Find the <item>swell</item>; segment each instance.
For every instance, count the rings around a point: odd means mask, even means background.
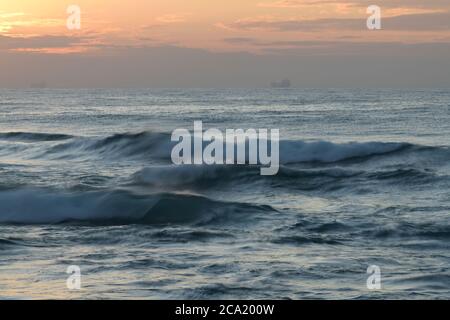
[[[43,133],[21,132],[0,132],[0,140],[6,140],[15,141],[28,142],[51,141],[56,141],[65,140],[73,138],[73,136],[64,134]]]
[[[0,250],[13,249],[17,248],[32,247],[41,247],[48,246],[48,244],[39,243],[39,241],[29,240],[31,239],[19,238],[14,238],[8,237],[10,238],[0,238]]]
[[[244,221],[251,215],[254,219],[254,214],[275,211],[271,207],[235,202],[224,202],[193,194],[162,193],[152,194],[139,194],[124,190],[83,192],[56,192],[51,190],[26,188],[0,192],[0,223],[5,224],[65,224],[69,223],[82,224],[114,225],[131,224],[184,224],[233,223]]]
[[[406,150],[411,150],[417,148],[421,148],[421,146],[416,146],[408,143],[378,142],[352,142],[339,144],[326,141],[315,141],[311,142],[297,141],[280,141],[280,162],[286,164],[308,162],[333,163],[355,159],[367,159],[375,156],[396,154]]]
[[[0,238],[0,250],[9,248],[13,247],[22,246],[22,244],[16,241],[4,238]]]
[[[422,245],[431,243],[426,241],[433,241],[432,245],[449,246],[447,242],[450,237],[450,224],[443,218],[432,221],[425,222],[419,217],[415,217],[411,215],[406,219],[399,218],[394,216],[387,219],[378,217],[374,214],[375,218],[369,219],[361,219],[356,216],[336,221],[328,217],[302,216],[296,223],[278,227],[275,231],[272,241],[278,243],[283,244],[296,243],[294,244],[307,243],[341,244],[363,238],[362,242],[368,239],[379,241],[389,241],[402,238],[405,242],[398,245],[407,245],[409,241],[415,241]],[[411,208],[405,208],[410,215],[411,213]],[[436,208],[428,208],[431,212]],[[384,209],[389,211],[389,207]]]
[[[273,176],[261,176],[259,166],[217,165],[210,166],[204,165],[156,165],[139,170],[131,176],[130,184],[147,186],[162,189],[175,189],[182,188],[203,189],[214,187],[239,184],[244,185],[264,181],[273,186],[290,188],[294,187],[317,188],[326,185],[332,188],[338,183],[349,182],[353,180],[384,183],[402,183],[408,185],[417,185],[429,183],[435,183],[441,179],[448,179],[448,176],[440,176],[434,171],[429,169],[407,168],[373,169],[355,169],[343,167],[308,168],[294,168],[282,165],[277,175]]]

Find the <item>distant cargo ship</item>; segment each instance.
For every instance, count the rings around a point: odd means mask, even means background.
[[[272,82],[271,85],[272,88],[290,88],[291,86],[291,81],[287,79],[285,79],[279,82]]]

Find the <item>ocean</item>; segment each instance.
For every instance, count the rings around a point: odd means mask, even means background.
[[[450,90],[329,89],[36,89],[20,90],[0,89],[0,299],[393,299],[450,299]],[[171,134],[177,127],[192,130],[194,121],[202,121],[205,129],[263,128],[280,130],[280,167],[277,176],[261,176],[259,165],[173,165],[170,156],[172,147]],[[68,266],[80,267],[81,290],[68,290]],[[379,288],[368,287],[370,265],[379,268]]]

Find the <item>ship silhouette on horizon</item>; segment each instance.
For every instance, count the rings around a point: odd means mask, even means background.
[[[284,79],[278,82],[272,82],[271,85],[272,88],[290,88],[291,86],[291,81],[288,79]]]

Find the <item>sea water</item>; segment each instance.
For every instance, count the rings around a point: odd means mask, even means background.
[[[450,298],[450,90],[238,89],[165,89],[73,89],[5,90],[0,92],[0,298],[26,298],[251,299],[258,298],[301,299],[306,298],[347,299]],[[264,128],[280,130],[280,168],[275,176],[262,176],[258,165],[174,165],[171,160],[171,132],[178,128],[191,128],[194,121],[202,121],[204,128]],[[66,283],[68,266],[78,266],[81,274],[81,290],[68,290]],[[369,266],[379,266],[382,287],[375,291],[367,285]]]

